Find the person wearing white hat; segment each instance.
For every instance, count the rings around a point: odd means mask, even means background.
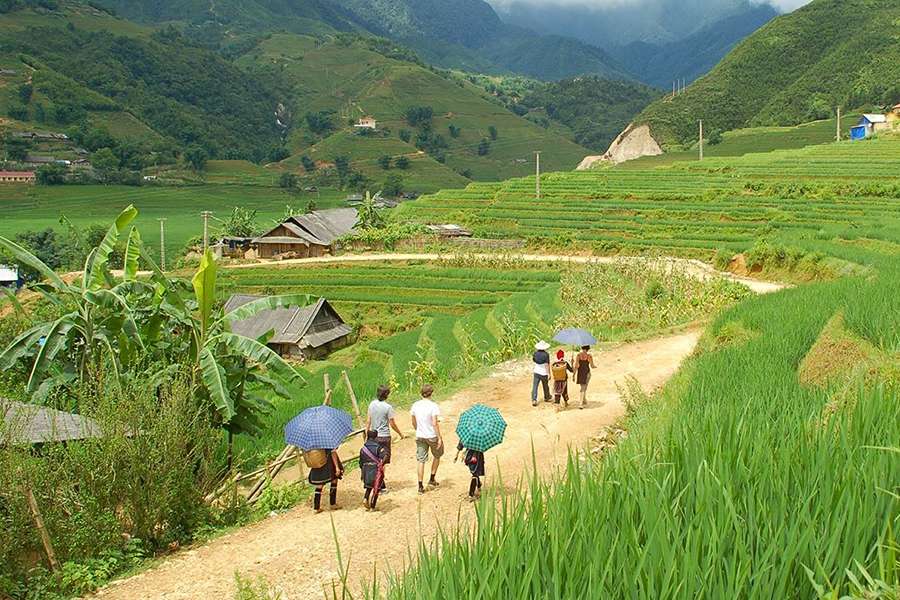
[[[534,365],[533,370],[532,405],[537,407],[538,403],[538,391],[539,385],[542,385],[545,402],[552,402],[549,386],[550,364],[550,357],[547,351],[551,346],[546,342],[542,340],[535,345],[535,352],[533,356]]]

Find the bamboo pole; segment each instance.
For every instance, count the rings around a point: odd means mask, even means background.
[[[275,475],[271,475],[271,462],[263,468],[263,472],[256,483],[252,488],[248,496],[248,502],[254,501],[264,488],[269,479]],[[287,454],[293,451],[294,446],[285,446],[285,447],[273,463],[278,463],[286,458]],[[280,465],[275,472],[276,475],[280,469]]]
[[[38,531],[52,571],[56,572],[59,571],[60,567],[55,554],[50,537],[45,525],[34,495],[30,487],[25,486],[25,495],[35,524]]]
[[[355,412],[357,418],[358,426],[363,429],[365,425],[360,411],[357,399],[350,380],[346,370],[342,371],[342,378],[346,386]]]
[[[324,391],[325,389],[323,404],[329,406],[331,405],[333,391],[331,387],[329,373],[323,373],[324,385]]]

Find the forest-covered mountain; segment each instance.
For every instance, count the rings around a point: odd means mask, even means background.
[[[543,79],[554,79],[587,73],[619,78],[628,77],[617,61],[601,49],[570,38],[540,35],[502,22],[489,4],[480,0],[221,0],[211,3],[206,0],[96,0],[102,5],[132,19],[151,24],[177,21],[190,23],[198,34],[232,39],[242,33],[281,31],[309,34],[357,30],[392,39],[416,50],[427,62],[443,67],[490,73],[514,72]]]
[[[642,112],[636,121],[649,124],[653,135],[665,148],[691,143],[697,138],[697,120],[703,119],[707,130],[727,131],[742,127],[760,125],[787,125],[830,117],[838,106],[852,108],[900,102],[900,47],[897,24],[900,20],[900,4],[895,0],[815,0],[791,14],[778,17],[742,42],[708,74],[698,80],[679,96],[656,101]]]
[[[690,83],[708,72],[741,41],[780,14],[771,5],[763,3],[749,6],[736,14],[724,18],[680,40],[660,44],[638,41],[616,48],[611,51],[630,72],[641,81],[663,89],[670,89],[674,81],[683,79]]]

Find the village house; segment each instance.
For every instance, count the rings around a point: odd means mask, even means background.
[[[367,129],[376,130],[377,126],[376,120],[372,117],[367,116],[359,119],[354,127],[363,129]]]
[[[886,115],[888,122],[892,124],[893,127],[897,127],[900,122],[900,102],[899,104],[894,105]]]
[[[272,334],[265,344],[274,351],[284,357],[307,360],[320,358],[335,350],[348,345],[352,342],[353,329],[347,325],[327,300],[321,298],[315,303],[305,307],[293,306],[260,311],[251,317],[232,323],[231,328],[233,333],[254,339],[258,339],[270,333]],[[229,314],[238,308],[263,297],[251,295],[232,295],[226,303],[224,309]]]
[[[4,288],[16,290],[23,284],[17,265],[10,265],[0,264],[0,288]]]
[[[0,430],[0,446],[24,446],[40,444],[68,442],[100,437],[102,433],[100,426],[95,420],[76,414],[64,412],[47,407],[0,398],[0,422],[4,425]]]
[[[36,180],[35,172],[31,171],[0,171],[0,183],[25,184],[34,184]]]
[[[339,238],[352,232],[357,222],[357,211],[353,208],[341,208],[317,211],[291,217],[261,236],[253,240],[258,249],[258,258],[272,258],[284,256],[302,258],[321,256],[333,251],[335,243]]]
[[[870,113],[862,115],[857,125],[851,128],[851,140],[860,140],[870,137],[879,132],[889,130],[891,127],[887,115]]]

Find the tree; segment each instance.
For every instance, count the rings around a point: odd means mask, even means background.
[[[92,154],[91,159],[92,166],[97,170],[107,173],[118,169],[120,165],[120,161],[113,152],[111,148],[101,148]]]
[[[490,150],[490,142],[486,138],[482,138],[478,146],[477,152],[479,156],[484,156],[488,154]]]
[[[257,210],[239,206],[235,206],[230,214],[222,224],[222,233],[229,236],[240,237],[251,237],[254,233],[256,229]]]
[[[455,139],[456,138],[458,138],[461,132],[461,129],[452,123],[448,125],[448,129],[451,137]]]
[[[44,185],[60,185],[64,183],[67,170],[64,166],[56,164],[44,165],[36,171],[36,177],[37,183]]]
[[[290,172],[286,172],[281,174],[278,184],[280,188],[291,190],[296,188],[298,184],[298,179],[296,175]]]
[[[430,106],[412,106],[405,109],[404,116],[408,124],[413,127],[430,127],[433,116],[433,108]]]
[[[194,144],[187,148],[184,153],[184,157],[188,164],[196,171],[200,171],[205,168],[208,157],[207,151],[201,146]]]
[[[339,178],[343,181],[349,175],[350,169],[350,160],[348,156],[344,155],[341,155],[334,158],[334,162]]]
[[[404,170],[408,169],[410,166],[410,160],[405,156],[401,156],[396,159],[395,164],[397,168]]]
[[[8,135],[4,141],[8,160],[21,161],[25,160],[31,148],[31,144],[28,140]]]
[[[303,167],[308,174],[316,170],[316,165],[315,161],[311,159],[308,155],[302,155],[300,160]]]
[[[395,173],[396,174],[389,174],[384,181],[382,188],[382,192],[389,197],[397,197],[401,195],[403,191],[403,179],[400,175]]]
[[[269,162],[279,162],[289,157],[290,153],[288,149],[283,146],[276,146],[270,151],[269,156]]]
[[[403,142],[408,143],[410,142],[412,135],[410,130],[406,129],[401,129],[399,132],[399,137]]]
[[[29,120],[29,113],[28,108],[24,104],[16,103],[11,103],[7,110],[7,115],[13,119],[21,121],[25,121]]]
[[[315,112],[307,112],[304,116],[307,126],[315,135],[323,135],[335,129],[335,125],[333,119],[334,113],[333,109]]]
[[[378,158],[377,162],[380,167],[384,170],[390,170],[392,162],[392,157],[388,155],[383,155]]]
[[[498,136],[498,131],[495,125],[489,125],[488,130],[491,140],[497,140]]]
[[[20,99],[23,104],[28,104],[31,100],[33,93],[33,85],[30,83],[26,83],[19,86],[18,90],[18,94]]]

